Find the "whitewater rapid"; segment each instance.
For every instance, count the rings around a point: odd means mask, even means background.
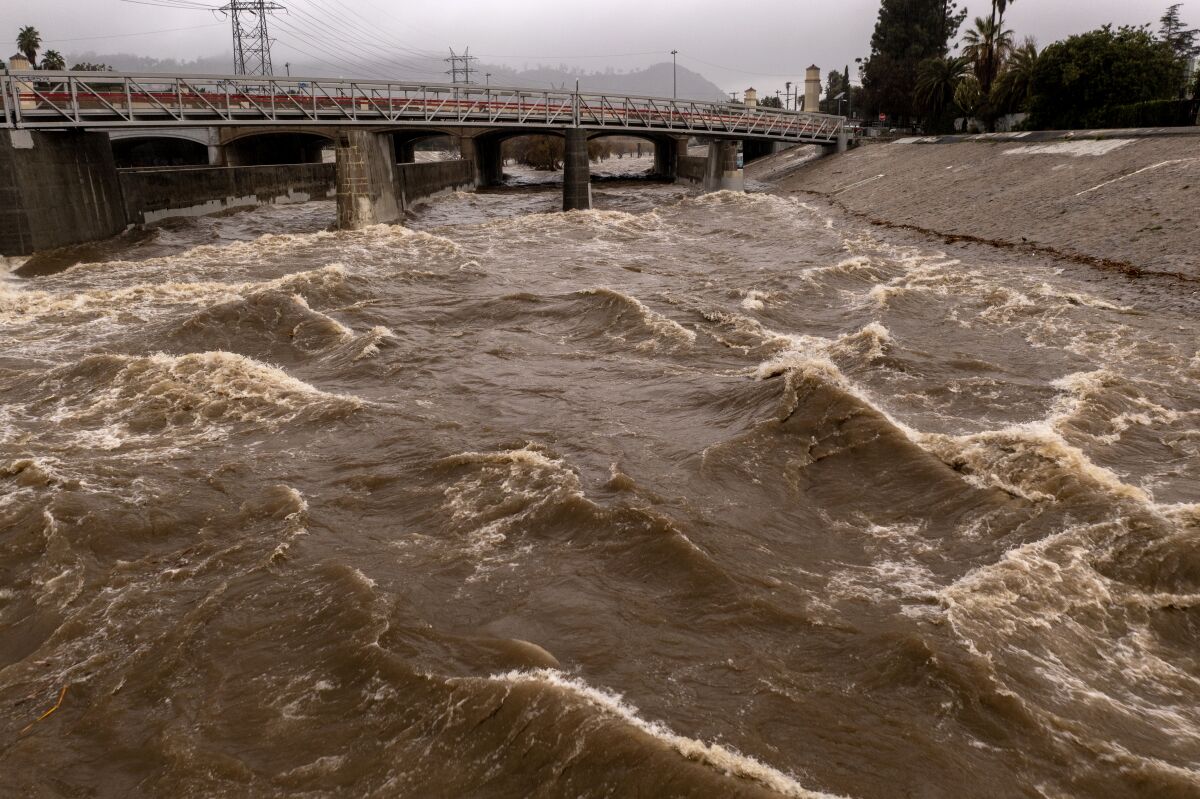
[[[826,206],[763,194],[695,194],[674,185],[598,184],[596,212],[553,213],[557,195],[540,187],[444,198],[403,226],[331,233],[328,202],[189,221],[130,236],[4,277],[0,291],[0,728],[0,790],[9,795],[404,796],[1193,796],[1200,792],[1200,558],[1200,356],[1196,296],[1165,278],[1132,280],[1074,264],[875,229]]]

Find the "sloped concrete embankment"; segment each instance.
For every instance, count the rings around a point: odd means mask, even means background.
[[[1164,136],[1161,131],[1114,131],[1085,134],[1018,134],[902,140],[894,143],[865,145],[842,155],[815,160],[774,180],[774,192],[823,197],[880,225],[914,229],[952,240],[969,240],[1057,255],[1135,274],[1169,273],[1200,281],[1200,129],[1183,129]],[[784,153],[754,164],[747,174],[769,180]]]

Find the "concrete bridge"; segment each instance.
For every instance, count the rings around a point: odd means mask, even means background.
[[[4,133],[0,137],[0,172],[10,162],[15,186],[7,208],[0,206],[0,255],[17,255],[70,242],[71,236],[32,235],[41,189],[53,184],[57,202],[83,203],[93,223],[83,225],[79,213],[71,223],[84,230],[81,241],[111,235],[118,218],[105,207],[121,197],[124,224],[149,220],[146,211],[173,201],[158,174],[154,201],[145,200],[148,177],[115,167],[136,165],[146,153],[171,165],[220,169],[320,163],[324,149],[335,149],[335,164],[307,170],[308,179],[332,166],[341,228],[396,221],[413,201],[445,189],[495,185],[503,181],[501,147],[505,139],[532,134],[560,136],[565,140],[563,210],[588,209],[591,205],[588,140],[606,136],[638,137],[654,145],[656,172],[665,179],[694,179],[710,189],[741,189],[736,145],[817,144],[842,150],[848,142],[844,118],[761,107],[751,103],[719,103],[599,93],[458,85],[268,77],[49,72],[16,72],[0,75]],[[450,137],[461,156],[453,167],[413,163],[415,145],[430,137]],[[701,165],[686,156],[687,141],[697,138],[709,144],[708,156]],[[222,173],[230,191],[258,190],[255,181]]]

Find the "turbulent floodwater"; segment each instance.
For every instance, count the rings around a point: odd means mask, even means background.
[[[693,195],[679,186],[597,184],[597,211],[560,214],[554,188],[451,196],[401,226],[334,234],[329,202],[181,222],[94,248],[86,265],[0,283],[0,791],[5,796],[742,797],[1194,797],[1200,794],[1200,369],[1198,300],[1192,284],[1139,280],[973,246],[960,248],[872,228],[821,205],[766,195]]]

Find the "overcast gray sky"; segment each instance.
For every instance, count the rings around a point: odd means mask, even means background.
[[[813,62],[828,70],[867,54],[879,0],[760,0],[750,3],[704,0],[683,3],[616,0],[588,3],[557,0],[510,0],[501,3],[457,0],[279,0],[290,9],[275,27],[275,61],[320,56],[328,63],[342,63],[347,52],[374,54],[386,46],[400,58],[411,58],[414,50],[445,54],[445,47],[467,48],[486,61],[514,66],[564,63],[589,69],[639,67],[670,59],[670,49],[680,50],[679,63],[705,75],[725,90],[738,90],[752,84],[769,92]],[[7,0],[0,5],[0,26],[12,47],[19,25],[37,26],[48,47],[68,54],[89,51],[183,58],[230,53],[229,22],[207,10],[173,5],[220,5],[218,0]],[[1106,23],[1156,24],[1169,0],[1015,0],[1007,20],[1019,36],[1034,35],[1041,44]],[[1184,19],[1200,27],[1200,0],[1184,3]],[[982,13],[991,3],[967,0],[971,14]]]

